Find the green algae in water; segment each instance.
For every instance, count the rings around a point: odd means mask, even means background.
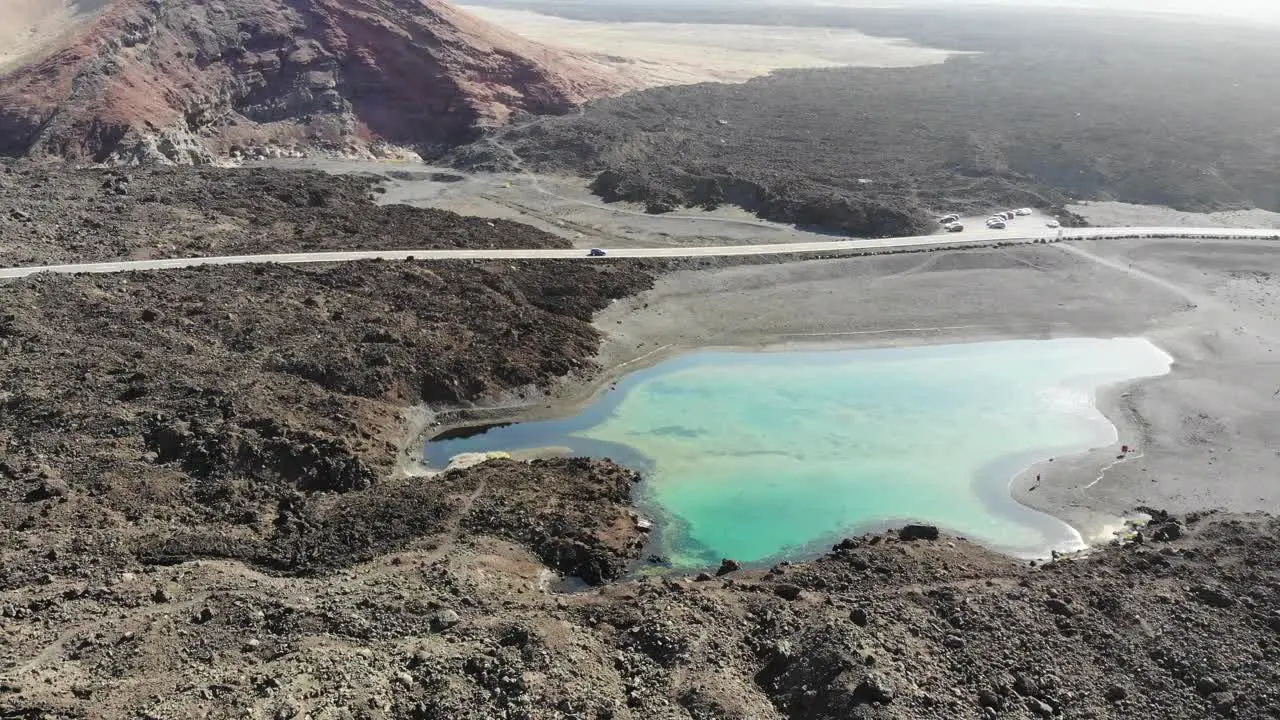
[[[1093,405],[1097,387],[1168,372],[1172,359],[1143,338],[999,342],[868,350],[787,352],[702,352],[684,356],[625,378],[616,389],[575,418],[513,425],[470,438],[429,444],[426,455],[435,464],[458,452],[552,446],[570,446],[576,454],[609,456],[646,472],[640,503],[663,521],[657,549],[679,567],[705,566],[726,557],[753,563],[820,550],[839,537],[912,520],[932,523],[1010,552],[1038,554],[1079,545],[1079,536],[1062,522],[1014,502],[1008,488],[1011,478],[1033,462],[1115,443],[1115,428]]]

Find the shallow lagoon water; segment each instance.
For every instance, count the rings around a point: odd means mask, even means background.
[[[935,524],[1010,553],[1031,554],[1080,547],[1079,535],[1061,521],[1015,502],[1008,489],[1014,476],[1037,461],[1113,444],[1117,431],[1093,404],[1098,387],[1169,372],[1172,358],[1143,338],[992,342],[903,348],[788,352],[701,352],[685,355],[623,378],[616,387],[574,417],[494,427],[482,433],[433,441],[425,449],[428,464],[439,468],[457,453],[567,446],[576,455],[611,457],[646,474],[638,497],[642,508],[660,521],[656,550],[679,567],[711,566],[725,556],[752,563],[797,556],[824,549],[838,538],[912,520]]]

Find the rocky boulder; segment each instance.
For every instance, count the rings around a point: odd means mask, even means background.
[[[723,576],[737,571],[741,569],[741,564],[734,560],[726,558],[722,560],[721,564],[716,573],[717,576]]]
[[[910,524],[905,526],[898,531],[899,538],[904,541],[911,541],[924,540],[931,541],[938,540],[940,536],[940,530],[935,526],[914,524]]]

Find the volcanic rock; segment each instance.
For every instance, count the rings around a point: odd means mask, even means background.
[[[407,146],[425,153],[474,138],[479,128],[503,123],[515,113],[562,114],[588,99],[619,92],[619,81],[594,60],[524,40],[438,0],[107,0],[97,12],[68,27],[58,42],[28,54],[0,80],[0,155],[62,156],[80,161],[201,165],[222,158],[291,156],[317,148],[348,154],[394,155]]]
[[[774,593],[783,599],[791,601],[799,599],[802,593],[802,589],[796,585],[783,583],[774,586]]]
[[[883,674],[874,671],[867,674],[856,690],[856,695],[872,702],[885,703],[891,702],[895,697],[895,688]]]
[[[461,622],[461,618],[457,612],[451,609],[444,609],[435,614],[430,621],[434,630],[440,631],[448,629],[457,625]]]
[[[1069,604],[1060,599],[1055,598],[1051,598],[1045,601],[1046,608],[1052,613],[1060,616],[1069,617],[1073,615],[1074,611]]]
[[[935,526],[910,524],[903,527],[898,533],[900,539],[905,541],[926,540],[937,540],[940,536],[939,529]]]
[[[1197,585],[1192,588],[1192,593],[1202,602],[1213,607],[1223,609],[1232,607],[1236,602],[1233,597],[1220,588],[1210,585]]]
[[[718,576],[723,576],[741,569],[741,564],[734,560],[726,558],[724,558],[716,574]]]
[[[1128,692],[1123,686],[1117,685],[1112,685],[1107,688],[1105,695],[1106,699],[1110,702],[1116,703],[1125,700],[1128,696]]]

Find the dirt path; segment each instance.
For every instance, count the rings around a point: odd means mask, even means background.
[[[176,615],[190,611],[209,602],[215,595],[223,594],[269,602],[278,598],[274,595],[266,592],[259,592],[236,586],[233,579],[220,574],[215,581],[204,583],[204,587],[182,602],[159,602],[122,613],[104,616],[79,624],[60,633],[55,640],[43,646],[35,656],[9,670],[15,678],[30,674],[49,664],[63,662],[62,656],[68,643],[77,637],[95,634],[106,625],[129,625],[144,619],[162,615]],[[233,569],[232,574],[259,585],[265,580],[269,582],[274,580],[261,575],[243,565],[228,561]],[[251,578],[243,577],[250,574],[255,577]]]
[[[487,490],[487,482],[483,478],[477,482],[476,488],[463,500],[458,509],[446,524],[439,543],[435,549],[422,556],[421,561],[427,565],[433,565],[444,559],[456,546],[461,533],[461,524],[463,520],[470,512],[475,502]]]
[[[512,160],[512,167],[529,181],[530,187],[535,191],[546,196],[568,203],[621,215],[651,219],[661,219],[665,220],[715,223],[758,228],[776,232],[783,232],[790,229],[774,223],[732,218],[724,218],[664,213],[660,215],[624,209],[607,205],[563,196],[545,188],[538,176],[527,169],[522,158],[511,148],[495,138],[489,138],[489,143],[509,156]]]
[[[41,667],[55,662],[61,663],[65,645],[76,637],[91,633],[107,623],[127,623],[143,618],[188,610],[207,601],[211,593],[206,592],[197,595],[191,599],[180,603],[149,606],[121,615],[114,615],[79,624],[62,632],[54,641],[44,646],[36,655],[26,662],[15,667],[11,672],[16,679],[35,672]]]
[[[1134,264],[1102,256],[1071,243],[1056,243],[1054,247],[1159,287],[1177,295],[1189,304],[1191,310],[1201,310],[1220,320],[1213,325],[1223,328],[1235,328],[1239,331],[1250,333],[1270,345],[1280,342],[1280,324],[1258,313],[1236,308],[1206,292],[1198,292],[1175,282],[1138,267]]]
[[[1195,293],[1182,286],[1138,268],[1133,265],[1097,255],[1072,244],[1066,243],[1059,243],[1054,245],[1066,252],[1085,258],[1096,263],[1159,286],[1180,296],[1194,307],[1198,307],[1204,304],[1207,298],[1199,293]]]

